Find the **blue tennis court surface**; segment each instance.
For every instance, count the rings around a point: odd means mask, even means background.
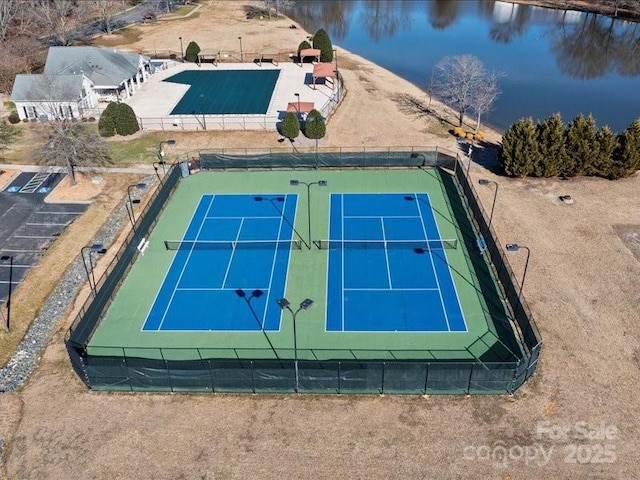
[[[330,198],[330,240],[337,248],[329,248],[327,292],[327,331],[463,332],[467,330],[446,255],[432,210],[428,195],[423,193],[381,194],[334,194]],[[399,248],[391,246],[402,241],[430,244],[436,248]],[[338,248],[341,242],[345,245],[355,241],[372,242],[370,247],[360,246]]]
[[[266,114],[275,86],[281,70],[263,69],[265,70],[227,70],[205,71],[190,70],[181,72],[166,79],[163,81],[191,85],[171,112],[172,115],[233,114]]]
[[[280,195],[203,195],[186,231],[177,250],[164,252],[174,258],[143,326],[144,331],[210,331],[215,330],[238,331],[279,330],[281,311],[275,300],[284,297],[291,245],[286,243],[292,239],[297,200],[296,194]],[[253,242],[261,246],[242,247],[243,242]]]

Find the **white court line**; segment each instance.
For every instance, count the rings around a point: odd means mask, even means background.
[[[344,249],[341,253],[342,268],[341,301],[341,331],[345,332],[345,265],[345,254]],[[345,240],[344,235],[345,231],[344,218],[344,194],[340,192],[340,203],[341,209],[340,213],[341,217],[341,234],[340,236],[343,241]]]
[[[265,306],[262,317],[261,326],[261,330],[264,331],[265,327],[266,316],[268,309],[273,282],[273,277],[277,258],[279,249],[276,247],[274,250],[274,254],[272,260],[272,264],[270,276],[269,281],[269,287],[267,290],[267,295],[265,301]],[[281,239],[282,226],[284,219],[286,210],[287,200],[287,196],[285,193],[285,199],[282,211],[284,212],[280,217],[277,240]]]
[[[447,268],[448,275],[454,290],[458,307],[460,311],[465,328],[464,332],[468,332],[468,327],[465,319],[464,314],[455,283],[454,281],[452,272],[447,255],[446,249],[443,248],[442,250]],[[439,239],[442,239],[439,229],[439,227],[435,217],[433,214],[433,210],[432,207],[430,212],[432,216],[433,220],[435,224]],[[427,197],[429,200],[429,205],[431,205],[430,200],[427,193]]]
[[[236,249],[234,247],[231,252],[231,254],[229,258],[227,267],[221,285],[222,289],[225,286],[229,273],[235,253]],[[244,219],[241,219],[238,229],[236,233],[235,241],[238,242],[238,241],[242,227],[244,223]]]
[[[185,291],[233,291],[233,292],[237,291],[237,288],[228,288],[206,287],[179,287],[174,290]],[[253,291],[257,290],[261,290],[265,291],[269,289],[269,287],[245,287],[245,290],[249,290]]]
[[[33,266],[34,265],[22,264],[15,264],[15,263],[11,265],[7,264],[0,264],[0,268],[29,268]]]
[[[441,290],[439,280],[431,251],[431,249],[427,249],[431,261],[432,269],[436,282],[442,307],[447,325],[447,329],[450,333],[451,329],[449,322],[448,316]],[[416,192],[414,193],[415,201],[419,211],[421,215],[421,222],[425,239],[429,239],[422,215],[422,211],[419,199]]]
[[[157,290],[154,298],[148,310],[146,315],[145,320],[140,328],[140,332],[145,332],[144,327],[152,310],[158,299],[158,297],[166,281],[167,277],[173,266],[175,259],[179,252],[180,251],[174,251],[173,258],[170,263],[168,268],[166,269],[162,280]],[[182,235],[183,240],[186,232],[193,221],[197,211],[197,206],[195,207],[191,213],[191,217],[188,222],[184,232]],[[202,201],[206,194],[201,194],[197,205],[199,205]],[[166,310],[170,306],[167,302]],[[156,331],[160,331],[159,327]],[[177,288],[177,282],[176,285]]]
[[[388,289],[393,290],[392,280],[391,278],[389,258],[388,253],[388,249],[384,247],[385,259],[385,264],[387,272],[388,282]],[[380,216],[379,219],[380,219],[382,234],[383,241],[386,241],[386,237],[384,223],[384,218],[386,217]]]
[[[392,288],[391,290],[396,291],[437,291],[437,288]],[[391,291],[387,288],[345,288],[346,291]]]
[[[206,220],[219,219],[242,219],[240,220],[247,219],[278,219],[281,217],[277,216],[245,216],[247,217],[239,216],[209,216],[205,217]]]
[[[349,216],[344,216],[344,218],[355,219],[360,218],[365,219],[374,218],[388,218],[392,219],[399,218],[420,218],[419,216],[415,215],[394,215],[390,216],[370,215],[347,215]]]
[[[158,327],[158,330],[162,330],[162,325],[166,318],[168,310],[175,296],[176,288],[179,284],[188,264],[191,255],[194,250],[192,246],[185,261],[183,265],[179,276],[171,295],[169,300],[167,303],[166,308]],[[206,220],[203,218],[195,238],[198,238]],[[208,208],[207,211],[208,212],[212,205],[216,195],[213,195]]]

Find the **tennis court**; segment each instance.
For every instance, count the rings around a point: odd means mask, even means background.
[[[165,241],[166,254],[174,257],[143,327],[144,331],[206,331],[223,330],[232,331],[279,330],[281,312],[275,301],[284,296],[291,247],[299,248],[299,244],[292,240],[293,224],[288,220],[295,217],[297,195],[223,195],[204,195],[198,204],[183,238],[176,241]]]
[[[265,114],[268,109],[275,87],[280,75],[280,70],[265,69],[261,70],[189,70],[181,72],[166,79],[163,81],[189,85],[189,88],[170,113],[171,115],[218,114]]]
[[[312,392],[483,393],[513,391],[533,369],[519,361],[527,347],[512,323],[511,312],[486,254],[478,249],[477,232],[452,172],[434,168],[400,169],[276,169],[200,172],[184,178],[174,169],[140,223],[109,275],[98,282],[98,294],[84,310],[67,343],[73,364],[95,389],[130,390],[273,392]],[[527,342],[536,343],[535,331],[523,331]],[[511,299],[519,300],[511,283]]]
[[[414,331],[455,332],[467,330],[451,273],[448,266],[446,247],[457,246],[456,239],[444,241],[441,237],[427,193],[348,194],[331,194],[330,207],[330,239],[319,246],[329,249],[328,262],[328,292],[327,331],[365,331],[410,332]]]

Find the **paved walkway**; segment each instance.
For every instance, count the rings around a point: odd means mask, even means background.
[[[75,170],[81,172],[97,172],[126,173],[133,173],[152,174],[155,172],[152,165],[135,165],[137,166],[125,167],[76,167]],[[20,164],[0,164],[0,170],[19,170],[23,172],[37,172],[60,173],[66,173],[67,169],[66,167],[60,167],[52,166],[46,167],[38,165]]]

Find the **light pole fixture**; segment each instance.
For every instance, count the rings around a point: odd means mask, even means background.
[[[518,295],[518,299],[520,300],[524,283],[526,276],[529,262],[530,254],[530,248],[526,246],[517,244],[506,244],[506,250],[510,252],[516,252],[521,249],[525,249],[527,253],[524,270],[520,286]]]
[[[280,362],[280,359],[273,345],[264,328],[264,324],[260,320],[251,302],[252,299],[259,298],[264,295],[264,291],[260,289],[253,290],[249,297],[243,289],[240,288],[235,290],[235,294],[240,298],[244,299],[259,327],[267,341],[276,359]]]
[[[472,159],[473,147],[472,142],[468,142],[468,155],[469,159],[468,163],[466,176],[469,177],[471,162],[472,164]]]
[[[181,36],[179,38],[180,43],[180,47],[181,61],[182,62],[184,63],[184,59],[183,40]]]
[[[202,118],[203,128],[205,130],[207,130],[206,123],[205,111],[204,106],[204,94],[200,94],[199,96],[201,105]]]
[[[127,186],[128,203],[131,209],[130,215],[130,219],[132,223],[132,227],[133,227],[135,231],[135,217],[133,205],[140,203],[140,199],[131,199],[131,188],[135,188],[140,190],[146,188],[146,183],[140,182],[139,183]]]
[[[7,332],[10,331],[11,310],[12,288],[13,266],[13,256],[9,255],[0,255],[0,260],[5,261],[9,261],[9,275],[8,292],[8,296],[6,304],[7,309],[7,313],[6,328]]]
[[[91,257],[91,253],[102,254],[106,253],[106,249],[103,244],[96,243],[89,246],[82,247],[80,251],[84,269],[87,276],[87,280],[89,284],[91,290],[94,296],[96,295],[96,285],[95,278],[93,270],[93,265]],[[87,263],[84,254],[85,250],[89,251],[88,255],[89,261],[89,267],[87,267]]]
[[[157,155],[158,159],[158,164],[162,165],[163,173],[164,174],[166,173],[165,168],[166,161],[164,160],[165,154],[163,147],[164,144],[171,146],[175,145],[176,141],[173,139],[169,139],[167,140],[159,142]]]
[[[410,158],[417,158],[421,157],[422,159],[422,164],[419,166],[424,167],[426,164],[426,158],[424,154],[413,152],[412,154],[411,152]]]
[[[240,45],[240,55],[241,63],[243,63],[243,51],[242,42],[242,38],[240,35],[238,38]]]
[[[492,180],[482,178],[478,180],[479,185],[487,186],[492,184],[495,185],[494,195],[491,209],[490,214],[488,226],[488,230],[491,231],[492,219],[497,198],[498,194],[498,190],[499,186],[498,183]]]
[[[297,98],[297,106],[298,116],[300,117],[301,114],[300,109],[301,105],[300,104],[300,94],[298,93],[294,93],[294,97],[295,95]]]
[[[311,249],[312,238],[311,235],[311,198],[310,191],[312,185],[316,185],[322,187],[327,186],[327,180],[321,180],[313,182],[306,182],[293,179],[289,181],[291,186],[297,186],[301,184],[307,186],[307,193],[308,227],[308,248]]]
[[[294,351],[295,386],[295,392],[299,393],[299,372],[298,365],[297,344],[296,321],[297,314],[302,310],[308,310],[314,303],[313,299],[307,298],[300,303],[298,308],[294,311],[291,307],[290,302],[286,298],[282,298],[277,301],[278,306],[283,310],[287,310],[291,313],[293,322]]]

